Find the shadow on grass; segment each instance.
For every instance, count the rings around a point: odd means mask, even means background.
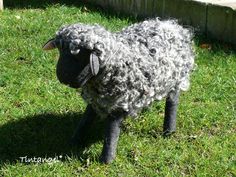
[[[20,9],[24,8],[28,9],[35,8],[39,8],[43,9],[53,5],[59,4],[60,5],[73,6],[78,7],[83,9],[86,6],[85,11],[98,12],[102,14],[104,16],[108,18],[112,17],[116,17],[122,19],[127,19],[127,18],[134,23],[137,22],[145,20],[143,19],[148,19],[149,17],[138,16],[134,17],[134,16],[123,13],[120,13],[115,11],[111,8],[105,8],[105,10],[102,6],[96,5],[95,5],[87,0],[23,0],[25,1],[19,0],[7,0],[9,1],[4,1],[4,6],[7,8],[13,9],[15,8]],[[205,34],[203,34],[196,29],[195,30],[195,41],[196,45],[201,47],[202,48],[210,48],[210,51],[215,53],[221,51],[222,51],[228,54],[229,53],[235,53],[236,51],[236,46],[232,44],[219,41],[216,40],[211,38]],[[188,24],[187,26],[183,25],[184,26],[188,28],[189,28]],[[162,19],[165,20],[165,18]]]
[[[134,22],[143,20],[145,18],[141,17],[135,17],[131,15],[126,14],[117,12],[115,11],[111,8],[105,8],[105,9],[101,6],[100,5],[96,5],[86,0],[23,0],[25,1],[19,0],[9,0],[4,2],[4,6],[5,8],[14,9],[33,9],[37,8],[44,9],[50,6],[57,5],[57,4],[62,5],[81,8],[83,10],[91,12],[98,12],[102,14],[104,16],[108,18],[112,17],[116,17],[121,19],[125,19],[129,18],[129,20]]]
[[[203,49],[205,49],[214,54],[215,53],[219,53],[219,52],[227,54],[235,54],[236,52],[236,46],[232,44],[225,42],[214,39],[213,39],[209,37],[205,34],[196,34],[194,38],[195,45]]]
[[[92,126],[90,133],[86,136],[88,136],[82,146],[78,147],[73,147],[68,143],[79,121],[82,117],[82,113],[71,113],[59,115],[60,114],[48,114],[44,114],[26,117],[12,122],[7,123],[0,127],[0,164],[6,163],[15,163],[16,161],[20,161],[20,157],[24,157],[26,156],[30,158],[37,157],[53,157],[60,155],[67,156],[79,157],[86,158],[86,155],[83,154],[84,149],[94,143],[102,139],[103,131],[100,130],[103,129],[103,122],[96,122],[96,126]]]
[[[25,1],[19,0],[7,0],[9,1],[4,1],[4,6],[8,8],[41,8],[46,8],[48,6],[58,4],[72,6],[82,6],[89,3],[85,0],[23,0]]]

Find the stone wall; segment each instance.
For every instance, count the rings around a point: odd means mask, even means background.
[[[111,8],[117,12],[124,13],[129,15],[145,17],[151,17],[158,16],[162,18],[174,18],[178,19],[181,24],[193,26],[199,32],[207,34],[209,37],[231,43],[236,44],[236,0],[87,0],[106,8]]]
[[[3,10],[3,0],[0,0],[0,10]]]

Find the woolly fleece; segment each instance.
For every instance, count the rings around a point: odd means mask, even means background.
[[[86,48],[90,50],[99,57],[100,69],[98,75],[89,80],[82,88],[82,96],[101,116],[105,116],[116,110],[121,110],[132,116],[136,116],[141,109],[150,105],[155,100],[160,100],[165,97],[170,93],[175,93],[181,90],[186,91],[189,87],[189,79],[190,73],[194,66],[194,54],[192,44],[192,32],[177,24],[174,20],[161,21],[158,18],[134,24],[126,28],[119,32],[113,33],[98,25],[88,25],[80,23],[62,27],[57,33],[57,39],[63,40],[68,46],[72,54],[76,55],[80,48]]]

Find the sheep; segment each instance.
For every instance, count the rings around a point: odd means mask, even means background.
[[[194,54],[192,38],[192,31],[179,25],[175,20],[168,20],[162,21],[157,18],[137,23],[123,29],[119,32],[113,33],[98,24],[90,25],[81,23],[64,26],[56,33],[56,37],[48,41],[43,48],[44,50],[59,49],[60,55],[56,70],[57,76],[60,82],[74,88],[82,88],[81,94],[83,98],[88,104],[83,117],[78,126],[72,138],[72,142],[77,143],[81,140],[84,135],[85,130],[91,125],[97,115],[103,118],[107,121],[105,132],[104,144],[100,159],[102,163],[108,163],[112,162],[116,155],[117,144],[120,132],[120,127],[122,122],[127,116],[136,117],[141,110],[149,105],[156,100],[160,100],[166,97],[166,103],[163,130],[163,134],[168,135],[176,131],[176,119],[177,109],[180,92],[188,90],[190,74],[194,67]]]

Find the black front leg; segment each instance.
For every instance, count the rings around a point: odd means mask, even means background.
[[[81,119],[73,136],[72,135],[71,144],[74,145],[75,145],[82,142],[87,130],[88,130],[91,125],[95,119],[96,117],[96,113],[93,109],[91,105],[88,105],[86,108],[84,115],[83,113],[83,118]]]
[[[103,148],[100,160],[103,163],[109,163],[115,158],[116,154],[117,143],[119,138],[120,131],[120,127],[123,119],[124,119],[125,115],[121,113],[116,113],[107,117],[108,121],[107,123],[108,123],[105,131],[105,135]]]
[[[170,95],[166,98],[165,115],[164,119],[163,132],[164,136],[167,136],[176,131],[176,121],[177,111],[179,99],[179,91],[175,92],[177,93],[170,93],[172,94],[171,98]]]

